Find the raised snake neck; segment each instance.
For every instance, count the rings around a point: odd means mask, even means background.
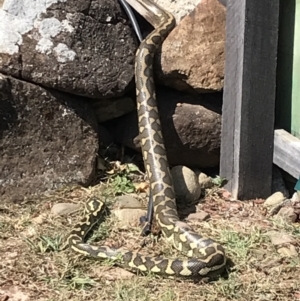
[[[161,258],[147,257],[137,253],[104,247],[93,246],[83,243],[83,239],[97,219],[103,205],[100,201],[92,200],[87,205],[88,215],[82,222],[77,225],[68,238],[69,245],[78,252],[97,258],[106,258],[121,259],[120,265],[131,269],[150,272],[170,276],[199,277],[213,276],[220,273],[226,266],[226,257],[223,247],[212,240],[201,236],[195,232],[185,223],[180,221],[178,216],[173,185],[167,159],[156,100],[153,70],[153,60],[156,52],[165,38],[174,27],[175,23],[173,16],[149,0],[136,0],[149,14],[156,28],[141,43],[136,55],[135,74],[136,78],[137,100],[138,115],[141,146],[146,170],[151,187],[154,205],[154,216],[167,240],[177,249],[192,258],[184,260]]]

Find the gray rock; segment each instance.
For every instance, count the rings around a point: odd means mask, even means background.
[[[133,33],[117,0],[80,0],[76,1],[64,0],[38,1],[38,6],[35,0],[27,0],[25,9],[24,1],[13,0],[5,2],[1,10],[0,29],[0,72],[28,81],[74,94],[86,96],[92,98],[109,98],[123,95],[133,81],[135,52],[137,46]]]
[[[292,197],[291,200],[293,203],[297,203],[300,202],[300,200],[299,193],[295,192]]]
[[[77,211],[80,209],[80,205],[79,204],[67,203],[57,203],[59,204],[54,204],[51,209],[51,213],[54,215],[66,215]]]
[[[21,201],[24,197],[62,187],[68,184],[76,184],[89,185],[95,176],[96,160],[98,149],[97,122],[92,110],[88,105],[67,95],[48,90],[16,79],[0,75],[0,187],[0,194],[3,199]]]
[[[177,202],[178,205],[182,204],[182,206],[193,203],[200,198],[201,190],[196,174],[190,169],[184,166],[174,166],[171,170]]]
[[[133,100],[131,98],[127,97],[120,97],[122,98],[118,98],[106,100],[101,99],[99,100],[94,100],[92,103],[93,108],[94,108],[98,123],[101,123],[121,116],[136,110],[136,107]]]
[[[222,95],[218,93],[203,95],[189,95],[166,88],[157,90],[159,110],[169,163],[172,165],[182,165],[194,168],[216,167],[219,163],[220,153],[221,117],[221,105]],[[114,140],[128,147],[139,150],[139,145],[134,142],[139,139],[135,139],[138,135],[138,122],[137,113],[133,112],[106,124],[107,128],[114,138]]]
[[[172,117],[176,133],[180,134],[180,139],[185,148],[189,147],[187,152],[180,152],[181,156],[185,155],[185,165],[190,166],[196,166],[200,168],[216,166],[219,162],[219,154],[220,148],[219,148],[221,129],[221,115],[220,115],[204,106],[197,104],[184,103],[181,105],[178,104]],[[171,151],[176,148],[174,140],[170,140],[170,156],[175,157],[175,153]],[[169,140],[171,137],[165,133]],[[179,157],[177,152],[176,156]]]
[[[283,193],[279,191],[280,192],[276,192],[266,199],[266,200],[263,205],[264,207],[271,208],[282,205],[285,202],[283,201],[287,198],[283,195]]]
[[[210,188],[214,185],[211,177],[207,176],[205,173],[199,172],[198,177],[198,179],[201,189],[206,189]]]

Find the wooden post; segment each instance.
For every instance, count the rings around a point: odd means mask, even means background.
[[[300,91],[299,87],[300,79],[300,0],[292,0],[286,1],[282,0],[280,4],[280,11],[279,40],[277,76],[277,88],[276,111],[276,127],[284,129],[300,139]]]
[[[226,51],[225,78],[223,102],[222,129],[220,175],[228,180],[227,188],[235,198],[241,199],[264,198],[269,196],[271,192],[273,154],[274,119],[276,76],[277,49],[279,14],[279,0],[227,0],[226,33]]]

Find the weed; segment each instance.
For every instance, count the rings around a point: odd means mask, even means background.
[[[91,288],[91,287],[96,285],[96,282],[90,278],[81,274],[80,272],[76,271],[74,275],[68,280],[68,285],[70,289],[76,289],[83,290]]]
[[[36,242],[35,242],[28,238],[24,237],[24,241],[35,251],[38,253],[55,252],[59,251],[62,244],[62,237],[59,235],[58,235],[54,237],[54,238],[46,236],[42,236],[38,237],[38,241]]]
[[[218,174],[216,177],[212,179],[212,183],[218,187],[219,188],[223,186],[228,182],[226,178],[220,177]]]
[[[249,253],[250,249],[255,247],[262,241],[263,237],[260,233],[258,229],[253,228],[251,232],[249,233],[242,233],[226,229],[221,231],[220,234],[220,240],[224,242],[229,250],[231,254],[233,254],[236,259],[239,260],[245,261],[246,260]]]
[[[111,170],[107,172],[109,181],[111,185],[112,191],[115,195],[118,195],[126,193],[131,193],[135,192],[135,187],[133,183],[134,176],[137,174],[141,174],[137,166],[131,163],[127,164],[121,164],[117,162],[116,161]]]
[[[135,190],[135,188],[131,180],[131,179],[128,178],[128,175],[124,174],[126,175],[119,175],[115,176],[112,182],[113,189],[116,195],[118,195],[126,193],[133,193]]]

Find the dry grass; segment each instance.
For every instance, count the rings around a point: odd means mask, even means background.
[[[259,202],[231,202],[222,200],[218,191],[209,193],[198,208],[210,212],[212,218],[207,222],[191,222],[192,226],[198,231],[221,242],[225,247],[232,264],[228,268],[228,274],[213,283],[194,283],[190,281],[171,279],[163,279],[152,275],[142,276],[132,274],[114,266],[109,261],[99,262],[76,254],[68,249],[61,250],[68,232],[82,214],[82,211],[66,216],[55,217],[50,214],[52,204],[66,202],[83,203],[89,196],[94,195],[107,199],[110,207],[113,206],[111,186],[102,184],[89,189],[78,187],[68,188],[39,198],[28,200],[22,204],[0,204],[0,301],[33,300],[79,300],[113,300],[117,301],[152,300],[168,301],[219,300],[300,300],[300,287],[299,283],[300,267],[300,257],[296,255],[289,257],[280,254],[277,247],[270,242],[270,230],[288,234],[293,238],[293,245],[299,253],[300,239],[300,224],[289,225],[280,220],[273,220],[266,217]],[[113,218],[109,216],[94,233],[90,240],[97,244],[102,238],[109,244],[118,244],[133,250],[139,249],[143,238],[139,236],[140,228],[126,229],[118,228]],[[164,242],[163,238],[148,237],[147,246],[141,251],[147,254],[164,254],[168,256],[178,256],[177,252]]]

